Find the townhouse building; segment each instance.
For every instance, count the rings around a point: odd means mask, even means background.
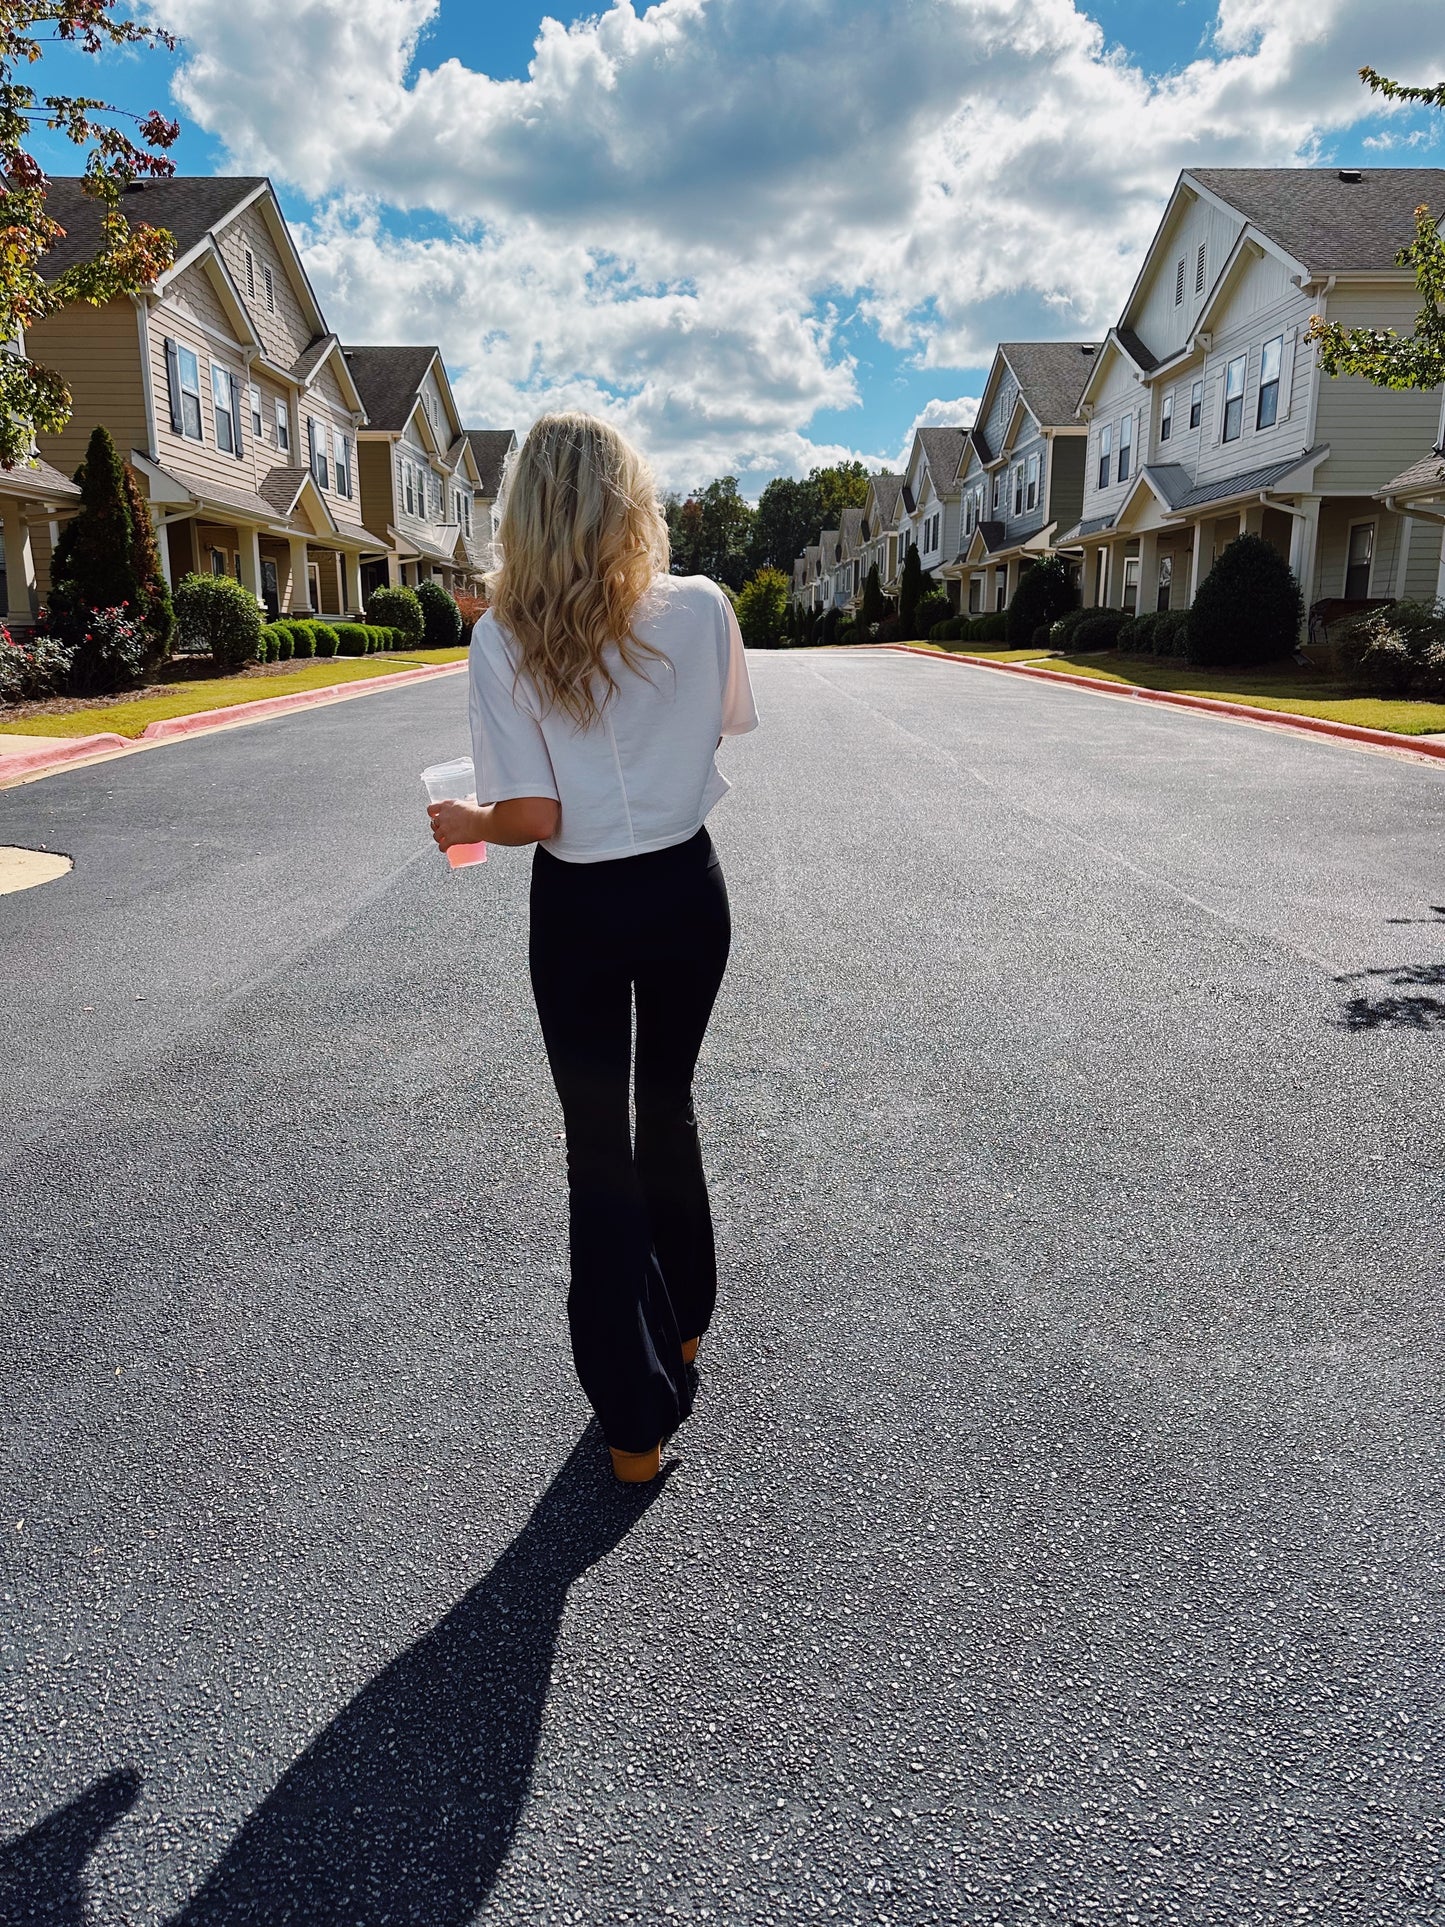
[[[961,498],[959,475],[969,444],[969,431],[959,426],[916,428],[904,470],[895,524],[896,540],[895,564],[899,575],[908,546],[916,547],[923,570],[940,576],[946,559],[957,552]],[[894,575],[891,592],[896,595],[899,581]],[[954,599],[957,590],[945,583]]]
[[[862,512],[859,559],[860,565],[859,599],[872,569],[877,568],[880,588],[895,581],[897,569],[897,520],[899,504],[904,484],[903,477],[890,471],[882,471],[870,477]]]
[[[519,439],[515,431],[472,428],[463,431],[470,448],[478,479],[474,505],[472,546],[484,572],[496,565],[496,540],[500,517],[499,500],[507,466],[519,446]]]
[[[141,479],[169,580],[193,570],[235,574],[271,612],[360,614],[362,563],[379,554],[379,544],[362,520],[355,447],[366,414],[337,339],[325,321],[269,181],[259,178],[175,177],[135,183],[122,197],[122,213],[169,230],[176,240],[175,264],[140,293],[95,307],[79,302],[41,320],[31,331],[32,352],[64,374],[73,394],[73,414],[64,432],[38,438],[42,457],[66,474],[78,466],[93,426],[103,424]],[[51,274],[92,253],[99,242],[101,208],[72,176],[49,182],[47,209],[66,231],[43,264]],[[36,568],[48,583],[49,540]]]
[[[1356,378],[1326,378],[1306,334],[1312,316],[1410,333],[1419,300],[1412,273],[1396,265],[1396,254],[1412,240],[1417,205],[1445,206],[1445,169],[1223,169],[1197,168],[1181,173],[1117,324],[1096,355],[1079,403],[1088,446],[1081,518],[1057,540],[1081,558],[1085,603],[1141,610],[1187,606],[1222,548],[1240,532],[1259,534],[1287,556],[1309,608],[1324,618],[1389,595],[1435,595],[1440,576],[1439,526],[1420,510],[1430,499],[1408,467],[1439,429],[1439,393],[1382,390]]]
[[[1094,342],[1009,342],[997,348],[980,398],[979,414],[967,440],[957,482],[960,510],[957,539],[941,569],[957,609],[975,614],[1005,609],[1027,564],[1053,550],[1059,530],[1074,527],[1082,513],[1086,432],[1076,413],[1079,399],[1100,347]]]
[[[10,470],[0,469],[0,602],[0,618],[11,633],[32,629],[48,583],[48,575],[43,582],[35,560],[38,547],[48,556],[58,540],[60,521],[73,511],[80,497],[77,486],[34,452],[27,460],[19,462]],[[25,353],[22,337],[15,351]]]
[[[475,594],[492,543],[491,506],[484,501],[472,439],[464,429],[439,349],[435,346],[359,345],[345,347],[344,355],[366,409],[367,423],[359,432],[359,475],[365,524],[384,547],[384,555],[368,562],[362,571],[365,594],[387,582],[413,587],[434,580],[453,594]]]
[[[834,558],[832,605],[845,612],[850,612],[856,607],[861,594],[863,575],[861,566],[864,514],[862,505],[845,507],[842,512]]]

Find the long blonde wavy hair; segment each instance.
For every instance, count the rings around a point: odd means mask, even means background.
[[[627,668],[645,676],[644,656],[668,662],[662,651],[634,635],[631,623],[640,598],[671,563],[668,533],[648,464],[611,424],[577,411],[540,417],[503,475],[498,567],[486,578],[491,612],[516,643],[520,657],[516,676],[529,675],[546,710],[558,707],[585,729],[595,722],[619,686],[602,654],[613,643]],[[599,674],[606,686],[599,700],[594,684]]]

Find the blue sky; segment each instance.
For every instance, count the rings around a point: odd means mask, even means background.
[[[151,12],[188,36],[179,54],[49,55],[34,74],[39,89],[100,91],[137,113],[159,104],[181,116],[183,171],[269,171],[298,228],[323,302],[343,338],[439,340],[473,419],[519,426],[551,404],[602,407],[649,445],[663,480],[680,487],[730,469],[748,486],[846,452],[892,461],[917,417],[965,419],[998,335],[1091,336],[1109,324],[1179,165],[1445,164],[1445,116],[1378,114],[1354,76],[1363,59],[1417,81],[1445,76],[1445,6],[1438,0],[1162,0],[894,0],[793,0],[668,0],[650,11],[614,2],[554,20],[539,54],[542,12],[479,0],[248,0],[240,33],[234,0],[151,0]],[[333,79],[302,100],[293,78],[304,70]],[[45,140],[46,163],[72,172],[70,150]]]

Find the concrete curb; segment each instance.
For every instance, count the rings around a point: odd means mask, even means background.
[[[1260,708],[1217,699],[1138,687],[1019,663],[1004,663],[973,655],[921,649],[909,644],[864,645],[1023,676],[1107,696],[1150,702],[1354,742],[1429,759],[1445,761],[1445,743],[1428,742],[1405,735],[1285,711]]]
[[[418,668],[255,701],[153,722],[137,737],[129,738],[112,733],[76,738],[58,750],[51,744],[30,754],[22,752],[0,759],[0,789],[82,760],[101,760],[180,738],[272,718],[292,711],[329,704],[466,671],[466,661],[450,664],[425,665]]]

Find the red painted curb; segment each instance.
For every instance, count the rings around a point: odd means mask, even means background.
[[[89,756],[131,746],[131,740],[112,732],[69,739],[61,749],[49,744],[33,751],[0,757],[0,788],[8,787],[11,779],[42,769],[59,766]]]
[[[10,786],[13,780],[91,756],[104,755],[253,720],[263,720],[295,710],[351,698],[464,671],[466,661],[450,664],[432,665],[284,695],[153,722],[136,738],[111,733],[75,738],[62,749],[51,747],[0,758],[0,790]]]
[[[931,660],[955,662],[1046,681],[1096,693],[1146,701],[1282,727],[1395,750],[1445,761],[1445,743],[1431,743],[1409,736],[1286,711],[1266,709],[1211,698],[1139,687],[1020,663],[1012,664],[960,653],[944,653],[899,643],[863,645],[922,655]]]

